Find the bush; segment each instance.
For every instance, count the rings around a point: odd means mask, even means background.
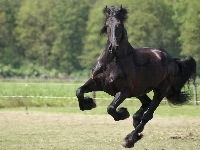
[[[49,71],[50,70],[47,70],[42,66],[37,65],[32,63],[28,63],[24,65],[19,68],[14,68],[10,65],[6,65],[0,64],[0,74],[3,78],[20,77],[24,78],[25,77],[39,77],[44,74],[48,74],[51,77],[55,77],[58,72],[56,69],[53,69]]]
[[[70,74],[70,77],[73,78],[89,78],[91,75],[91,69],[86,69],[82,70],[76,71]]]

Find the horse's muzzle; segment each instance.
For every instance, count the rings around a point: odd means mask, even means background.
[[[111,42],[109,46],[108,49],[109,47],[109,52],[113,54],[116,54],[118,49],[119,49],[119,46],[116,44],[111,44]]]

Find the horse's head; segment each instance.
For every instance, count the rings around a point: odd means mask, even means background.
[[[124,26],[124,22],[126,21],[127,17],[127,10],[121,6],[122,7],[117,8],[113,7],[114,6],[108,7],[106,6],[103,10],[104,15],[105,13],[106,19],[104,25],[100,32],[100,34],[106,33],[108,35],[108,39],[110,43],[108,48],[111,53],[115,54],[117,53],[119,49],[119,45],[122,40],[123,40],[124,36],[126,36],[126,32]]]

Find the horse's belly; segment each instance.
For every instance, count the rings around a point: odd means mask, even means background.
[[[164,79],[163,76],[157,76],[155,79],[151,78],[153,79],[148,78],[141,80],[137,79],[137,80],[132,81],[132,88],[131,90],[132,96],[138,96],[143,95],[153,90],[160,84],[161,84]]]
[[[116,93],[121,91],[125,89],[129,90],[130,92],[129,98],[130,97],[134,97],[143,95],[149,92],[155,88],[157,86],[152,85],[146,86],[139,85],[129,82],[131,81],[117,79],[117,81],[113,82],[111,82],[104,84],[103,91],[107,93],[112,96],[115,96]]]
[[[136,86],[135,88],[131,90],[131,97],[134,97],[143,95],[148,93],[154,89],[156,87],[150,86],[144,87]]]

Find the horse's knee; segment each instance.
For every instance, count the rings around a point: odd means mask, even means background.
[[[115,110],[114,106],[110,105],[111,106],[108,106],[107,110],[108,114],[112,115],[112,114],[116,112],[116,108]]]
[[[118,115],[115,107],[111,105],[109,106],[108,106],[107,110],[108,114],[109,114],[113,117],[115,121],[119,121],[120,119],[119,120],[119,115]]]
[[[76,90],[76,94],[77,98],[79,98],[83,97],[83,91],[81,87]]]

